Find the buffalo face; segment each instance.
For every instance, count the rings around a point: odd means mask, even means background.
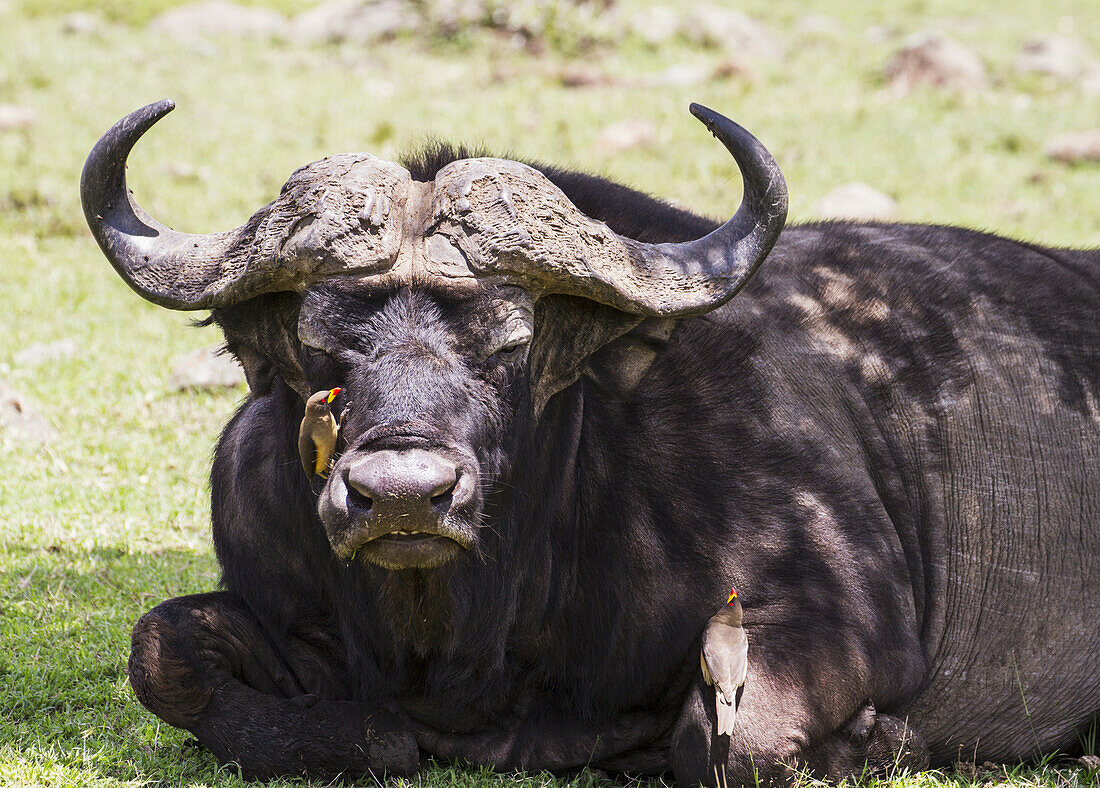
[[[387,568],[431,568],[482,546],[479,524],[487,492],[508,472],[514,421],[524,409],[527,389],[525,363],[533,330],[533,303],[522,289],[511,287],[473,287],[458,293],[439,288],[408,286],[378,288],[359,282],[318,285],[304,295],[299,320],[303,369],[312,389],[341,387],[335,410],[340,414],[341,452],[319,497],[318,510],[334,552],[343,560],[364,559]]]
[[[703,237],[662,243],[644,243],[637,232],[625,235],[577,207],[543,172],[519,162],[488,158],[460,159],[440,168],[431,181],[416,180],[403,166],[365,154],[338,154],[294,172],[277,198],[236,229],[204,235],[176,232],[147,214],[127,190],[125,161],[137,140],[175,105],[165,100],[137,110],[108,129],[88,156],[80,184],[85,217],[104,254],[127,283],[148,300],[176,310],[212,309],[256,396],[268,394],[279,380],[306,400],[316,389],[340,387],[338,458],[318,500],[318,511],[336,555],[393,568],[434,567],[485,546],[480,523],[524,436],[534,433],[517,422],[537,419],[549,398],[583,374],[636,386],[651,355],[645,343],[684,317],[706,313],[732,298],[766,257],[785,222],[786,184],[773,158],[755,138],[731,120],[695,104],[691,110],[733,155],[744,177],[744,196],[736,215]],[[630,352],[631,335],[642,350]]]

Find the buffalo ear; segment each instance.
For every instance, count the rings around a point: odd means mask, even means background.
[[[624,396],[634,389],[679,320],[651,318],[628,314],[612,307],[581,297],[554,295],[540,298],[535,305],[535,334],[529,357],[529,365],[534,413],[538,418],[550,397],[571,385],[582,375],[590,377],[599,385]]]
[[[254,397],[264,395],[270,392],[276,376],[275,367],[260,353],[253,348],[241,341],[231,340],[227,338],[226,349],[236,358],[243,368],[250,391]]]
[[[297,328],[300,297],[295,293],[279,292],[261,295],[234,305],[214,309],[211,316],[224,333],[228,348],[241,363],[253,396],[261,396],[269,392],[277,376],[306,400],[310,393],[300,361],[300,343],[297,336]]]
[[[647,318],[625,334],[602,347],[589,357],[584,366],[583,372],[601,388],[617,397],[626,397],[633,393],[663,348],[668,342],[674,329],[679,325],[680,320],[668,318]]]

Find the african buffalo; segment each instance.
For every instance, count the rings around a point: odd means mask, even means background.
[[[142,297],[171,309],[208,309],[246,371],[251,393],[222,434],[212,469],[213,539],[223,571],[222,591],[167,600],[135,625],[129,677],[142,704],[250,775],[412,772],[423,755],[496,767],[568,770],[590,764],[618,772],[674,772],[679,784],[714,783],[717,765],[731,784],[785,778],[799,768],[835,779],[860,770],[945,763],[956,756],[1008,761],[1074,745],[1100,704],[1100,252],[1047,248],[954,227],[823,222],[784,229],[787,187],[773,158],[751,135],[718,113],[691,107],[738,162],[746,189],[737,215],[721,225],[592,176],[436,148],[400,166],[363,153],[332,156],[296,171],[276,199],[238,229],[202,236],[173,231],[148,216],[128,194],[124,172],[131,146],[174,105],[164,101],[138,110],[111,128],[90,152],[81,183],[86,217],[108,260]],[[699,674],[699,636],[734,584],[741,589],[750,665],[732,738],[714,736],[714,696]],[[328,482],[311,487],[297,456],[297,429],[310,393],[338,386],[339,444]]]

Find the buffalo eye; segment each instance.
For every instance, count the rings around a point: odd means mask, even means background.
[[[531,334],[527,327],[514,329],[501,344],[490,356],[489,360],[493,362],[511,363],[521,361],[525,356],[531,340]]]
[[[331,356],[323,350],[303,343],[302,348],[303,359],[308,363],[313,364],[327,363],[332,361]]]
[[[524,356],[528,343],[525,341],[518,341],[507,345],[497,350],[492,357],[495,360],[506,362],[511,362],[520,360]]]
[[[319,348],[302,343],[302,358],[304,370],[309,379],[319,382],[327,382],[335,380],[338,374],[338,365],[336,361],[330,354]]]

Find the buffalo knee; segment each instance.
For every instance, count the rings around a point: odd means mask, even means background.
[[[187,729],[192,728],[209,705],[211,688],[205,677],[200,663],[185,652],[185,639],[181,639],[178,619],[173,610],[163,605],[141,616],[133,629],[131,651],[128,666],[130,682],[137,698],[146,708],[171,725]]]

